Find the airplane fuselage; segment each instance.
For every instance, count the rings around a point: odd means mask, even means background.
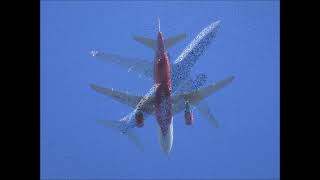
[[[160,86],[156,89],[155,96],[155,114],[159,127],[159,133],[160,143],[163,151],[168,154],[171,150],[173,139],[173,127],[172,122],[173,118],[172,113],[171,90],[170,68],[170,64],[166,50],[164,44],[163,35],[159,31],[157,39],[157,46],[154,65],[154,83]]]

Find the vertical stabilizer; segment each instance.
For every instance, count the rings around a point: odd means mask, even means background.
[[[160,30],[160,18],[158,16],[158,32],[162,32]]]

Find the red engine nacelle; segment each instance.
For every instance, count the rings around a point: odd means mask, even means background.
[[[143,127],[144,125],[144,117],[142,112],[138,111],[135,115],[136,126],[139,128]]]
[[[184,114],[185,120],[185,124],[188,125],[192,125],[193,123],[193,115],[192,111],[188,102],[186,102],[185,112]]]

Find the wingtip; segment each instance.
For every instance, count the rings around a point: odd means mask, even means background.
[[[119,121],[104,120],[99,119],[95,121],[97,122],[96,123],[105,127],[110,128],[116,128],[114,129],[118,128],[120,123],[119,122]]]
[[[184,33],[181,33],[175,36],[182,39],[183,39],[187,37],[187,33],[183,32]]]
[[[211,123],[214,129],[215,128],[219,128],[219,124],[218,121],[215,120],[215,122],[211,122]]]
[[[89,87],[94,90],[98,87],[94,84],[90,83],[89,86]]]
[[[93,57],[95,57],[99,52],[96,50],[92,50],[88,53]]]
[[[157,17],[158,21],[158,32],[161,32],[160,27],[160,20],[159,16]]]
[[[219,27],[221,23],[221,20],[218,20],[213,23],[212,24],[213,27]]]

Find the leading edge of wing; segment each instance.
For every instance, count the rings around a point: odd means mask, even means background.
[[[205,49],[211,44],[212,40],[216,35],[216,33],[220,25],[221,21],[219,20],[212,23],[208,26],[203,29],[190,43],[183,51],[179,56],[174,62],[174,64],[176,64],[186,59],[190,59],[188,63],[192,65],[194,64],[198,57],[202,55]]]
[[[95,91],[101,94],[108,96],[117,101],[124,104],[128,105],[136,110],[140,110],[147,113],[152,113],[154,109],[153,108],[154,98],[153,94],[158,86],[160,85],[156,84],[147,92],[147,94],[143,96],[139,96],[131,95],[130,94],[115,90],[112,88],[108,88],[99,86],[94,84],[90,84],[90,87]]]

